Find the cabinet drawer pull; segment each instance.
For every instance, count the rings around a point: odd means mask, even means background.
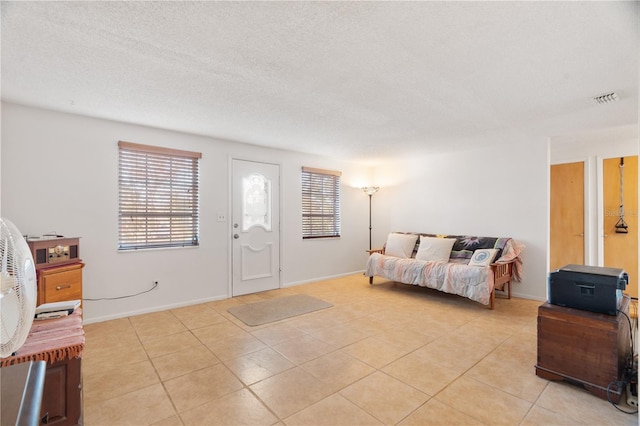
[[[71,288],[71,285],[69,284],[65,284],[67,285],[60,285],[56,286],[56,290],[59,290]]]

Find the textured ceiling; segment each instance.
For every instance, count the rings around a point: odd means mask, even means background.
[[[467,149],[479,144],[503,144],[529,135],[547,137],[638,123],[639,6],[637,2],[90,2],[2,2],[2,100],[17,103],[261,145],[370,162],[412,153]],[[590,97],[615,90],[621,101],[598,107]]]

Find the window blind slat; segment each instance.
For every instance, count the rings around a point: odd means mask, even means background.
[[[119,250],[128,250],[147,248],[197,246],[199,241],[199,160],[202,154],[191,152],[120,142],[119,147]]]
[[[303,238],[315,238],[340,237],[340,172],[304,167],[303,166],[301,175],[302,191],[302,224]]]

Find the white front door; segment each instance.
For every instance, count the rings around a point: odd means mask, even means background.
[[[233,240],[232,261],[232,295],[236,296],[280,288],[279,233],[279,165],[234,159],[232,166],[232,236]]]

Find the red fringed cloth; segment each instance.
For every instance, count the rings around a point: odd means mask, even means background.
[[[82,321],[81,309],[77,308],[71,315],[60,318],[34,321],[29,334],[25,343],[17,352],[15,356],[0,358],[0,368],[29,361],[44,361],[50,364],[72,358],[81,358],[84,347],[85,339]]]

